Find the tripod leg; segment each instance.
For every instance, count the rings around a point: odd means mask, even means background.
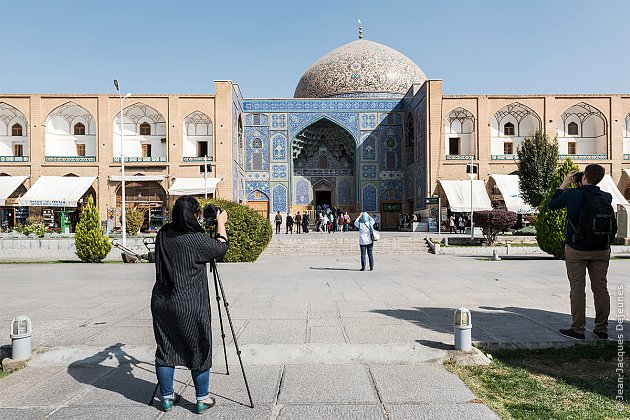
[[[215,260],[210,263],[210,268],[213,273],[215,290],[217,305],[217,309],[220,325],[224,356],[225,360],[226,371],[226,375],[229,375],[229,368],[228,364],[226,346],[225,339],[226,335],[225,335],[220,303],[221,299],[219,291],[217,278],[218,274]]]
[[[147,405],[152,406],[156,395],[159,387],[159,382],[158,382],[155,387],[153,394],[150,400]]]
[[[235,346],[246,388],[250,403],[250,407],[254,409],[254,406],[250,390],[242,361],[241,352],[239,348],[233,324],[229,310],[229,304],[227,301],[222,283],[215,263],[213,260],[215,277],[214,278],[219,287],[220,292],[223,299],[224,305],[230,328]]]

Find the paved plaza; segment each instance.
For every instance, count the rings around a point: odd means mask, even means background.
[[[359,272],[358,256],[263,256],[255,263],[219,265],[255,406],[250,408],[231,338],[227,343],[230,374],[226,376],[216,312],[213,304],[214,358],[210,388],[217,398],[217,406],[204,416],[208,418],[251,419],[435,419],[497,418],[491,410],[475,401],[475,395],[456,377],[440,366],[452,344],[452,309],[463,305],[473,310],[473,340],[490,348],[520,346],[529,347],[571,345],[556,329],[570,325],[568,287],[563,261],[543,259],[491,261],[468,257],[418,254],[414,255],[377,255],[375,272]],[[34,342],[39,352],[26,368],[0,380],[0,419],[52,418],[195,418],[193,385],[187,370],[177,370],[176,385],[186,401],[166,415],[159,410],[160,404],[147,406],[155,385],[153,354],[155,349],[149,304],[155,269],[151,264],[0,264],[0,288],[2,292],[0,344],[9,344],[8,333],[11,318],[21,313],[33,318]],[[614,297],[619,284],[629,285],[630,259],[613,259],[609,275],[609,289]],[[592,327],[594,309],[588,297],[588,330]]]

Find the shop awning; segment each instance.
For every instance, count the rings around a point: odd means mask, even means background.
[[[0,205],[5,205],[7,198],[11,196],[19,186],[23,184],[27,177],[28,176],[0,176]]]
[[[471,180],[442,180],[438,181],[446,194],[451,211],[456,212],[470,212],[471,208]],[[488,210],[492,210],[491,202],[487,192],[483,181],[479,180],[472,180],[472,206],[474,211]]]
[[[609,174],[606,174],[602,180],[597,185],[601,190],[610,193],[612,196],[612,205],[616,212],[617,209],[617,204],[628,204],[628,202],[623,195],[619,190],[615,184],[612,178]]]
[[[518,175],[512,175],[492,174],[490,176],[495,182],[504,200],[507,210],[521,214],[532,214],[536,212],[536,209],[524,202],[520,192]]]
[[[82,197],[95,181],[97,177],[73,177],[51,176],[41,176],[26,193],[25,195],[17,200],[18,204],[24,206],[59,207],[76,207],[80,198]]]
[[[159,182],[164,180],[165,176],[153,175],[152,176],[148,175],[133,175],[129,176],[125,175],[125,182],[134,182],[153,181],[157,181]],[[123,177],[119,176],[109,176],[109,180],[113,182],[121,182]]]
[[[168,191],[170,195],[176,196],[189,195],[200,195],[205,194],[206,190],[209,193],[214,193],[218,184],[223,178],[207,178],[207,184],[204,183],[204,178],[176,178],[174,182]],[[205,188],[206,184],[208,188]]]

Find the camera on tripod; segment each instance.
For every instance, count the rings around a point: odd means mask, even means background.
[[[218,213],[222,212],[221,208],[212,204],[207,204],[203,210],[204,226],[205,229],[216,235],[217,220],[216,218]]]

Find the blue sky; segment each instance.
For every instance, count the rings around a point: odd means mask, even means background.
[[[357,38],[357,16],[363,21],[365,38],[385,44],[405,54],[420,66],[430,79],[443,79],[444,94],[630,93],[630,0],[444,0],[422,1],[385,0],[377,1],[309,0],[206,1],[142,0],[111,1],[99,0],[4,0],[0,22],[0,93],[114,93],[113,78],[119,78],[124,92],[202,94],[213,93],[213,80],[229,79],[239,83],[245,97],[292,97],[295,86],[306,69],[326,52]]]

